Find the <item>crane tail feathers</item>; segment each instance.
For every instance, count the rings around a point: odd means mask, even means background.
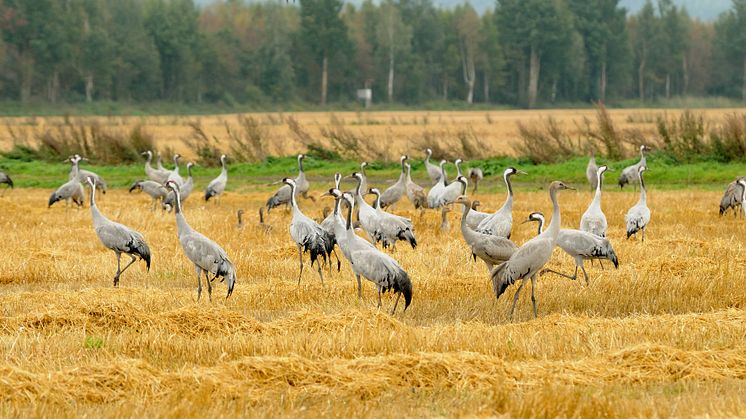
[[[504,273],[508,262],[504,262],[494,267],[491,273],[491,278],[494,292],[496,296],[496,299],[499,299],[500,295],[505,292],[505,291],[510,284],[512,284],[512,281],[506,280]]]

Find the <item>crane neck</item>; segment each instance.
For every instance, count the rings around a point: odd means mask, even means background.
[[[537,235],[543,234],[542,233],[544,229],[544,225],[545,221],[543,217],[538,220],[538,226]]]
[[[457,178],[461,176],[462,176],[461,164],[460,162],[455,164],[457,169]]]
[[[506,200],[500,211],[512,211],[513,199],[513,194],[512,183],[509,174],[504,174],[504,179],[508,192],[508,196],[507,194]]]
[[[294,184],[290,184],[291,192],[290,202],[293,210],[293,212],[295,212],[299,211],[296,198],[296,190],[297,186]]]
[[[407,180],[411,182],[411,166],[407,166],[407,169],[406,174]]]
[[[304,159],[300,158],[298,160],[299,173],[303,173],[304,169],[303,164],[303,160]]]
[[[346,217],[346,231],[351,232],[352,232],[352,212],[354,204],[354,200],[351,201],[353,202],[349,204],[351,205],[348,205]]]
[[[375,194],[376,196],[374,203],[374,209],[379,210],[381,209],[381,195],[379,194]]]
[[[193,166],[189,165],[188,164],[187,168],[188,177],[191,181],[192,177],[192,167]],[[223,171],[225,170],[224,168]]]
[[[550,196],[552,203],[553,207],[552,218],[546,231],[541,234],[548,234],[550,238],[554,241],[556,241],[560,231],[561,227],[561,221],[560,208],[557,197],[557,189],[550,189]]]
[[[334,217],[339,216],[339,212],[341,203],[341,197],[336,197],[335,202],[335,204],[333,210],[333,215],[336,216]]]
[[[448,186],[449,183],[447,179],[447,173],[446,175],[445,165],[441,165],[441,175],[442,181],[444,186]]]
[[[643,172],[639,172],[640,190],[640,198],[639,202],[645,204],[646,204],[646,190],[643,176]]]
[[[469,213],[471,209],[471,205],[463,204],[463,209],[461,223],[461,227],[462,233],[466,231],[468,227],[467,222],[467,218]]]
[[[221,171],[221,175],[226,175],[227,177],[227,167],[224,160],[222,159],[221,158],[221,163],[222,167]]]
[[[603,172],[602,172],[598,174],[598,175],[596,191],[594,196],[593,205],[600,205],[601,198],[602,192],[603,176]]]

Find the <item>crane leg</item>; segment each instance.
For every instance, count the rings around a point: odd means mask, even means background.
[[[536,275],[531,276],[532,287],[531,298],[533,306],[534,316],[536,319],[537,317],[537,306],[535,297],[536,279]]]
[[[519,287],[514,295],[513,301],[511,309],[509,313],[509,319],[512,320],[512,318],[517,302],[520,292],[527,281],[523,278]]]
[[[317,267],[321,282],[322,286],[324,285],[323,273],[322,272],[321,264],[317,261]]]
[[[571,280],[576,280],[577,276],[578,269],[578,265],[576,264],[575,268],[575,272],[573,276],[570,276],[548,268],[541,271],[540,274],[543,275],[547,273],[553,273],[560,276],[567,278]]]
[[[589,276],[586,271],[582,263],[582,261],[580,267],[583,273],[585,281],[587,286],[589,286]],[[577,267],[576,265],[576,269],[577,271]]]
[[[211,297],[212,291],[212,287],[211,282],[209,278],[209,274],[208,271],[204,270],[203,269],[206,280],[206,283],[208,287],[208,297],[210,302],[212,301]],[[216,276],[217,278],[217,273]],[[213,280],[215,279],[214,277]]]
[[[601,259],[598,260],[602,270],[606,270],[605,269],[604,267]]]
[[[119,278],[124,271],[134,263],[136,262],[137,258],[133,255],[128,255],[131,257],[131,261],[122,269],[118,273],[115,278],[115,286],[118,286],[119,280]]]
[[[197,302],[199,302],[201,295],[202,288],[201,283],[201,275],[202,273],[201,268],[195,265],[196,275],[197,275],[198,289],[197,287],[198,295]]]
[[[640,241],[644,242],[645,238],[645,227],[643,227],[642,230],[642,240]]]
[[[381,287],[379,286],[377,287],[378,297],[378,304],[377,308],[380,309],[382,305],[381,296]]]
[[[361,299],[362,299],[362,290],[361,279],[359,274],[356,275],[356,276],[358,288],[358,298]]]
[[[397,293],[397,297],[396,298],[395,303],[392,310],[391,315],[394,315],[395,312],[398,304],[399,299],[401,296],[401,292]]]
[[[299,257],[300,269],[298,280],[298,285],[300,285],[303,268],[304,266],[302,253],[301,246],[299,245],[297,245]]]
[[[336,249],[334,249],[333,252],[334,255],[337,260],[337,271],[339,272],[341,269],[341,260],[339,258],[337,252],[336,254]]]
[[[117,257],[117,270],[114,277],[113,281],[114,287],[117,287],[118,285],[119,276],[121,272],[120,264],[121,258],[121,252],[115,252]]]

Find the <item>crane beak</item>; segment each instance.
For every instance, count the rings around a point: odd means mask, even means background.
[[[517,170],[517,174],[526,175],[528,175],[528,173],[522,170]]]
[[[280,180],[278,181],[273,182],[267,185],[271,186],[276,185],[283,183],[283,180]]]

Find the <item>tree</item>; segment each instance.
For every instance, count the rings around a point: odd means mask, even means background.
[[[719,90],[728,95],[736,95],[731,90],[730,86],[740,85],[740,96],[746,103],[746,0],[733,0],[733,5],[732,9],[720,16],[715,26],[715,53],[719,77],[715,77],[721,80]]]
[[[340,16],[343,4],[341,0],[301,0],[301,18],[300,41],[307,49],[313,53],[321,66],[321,77],[320,102],[322,106],[327,104],[329,61],[334,54],[341,53],[349,53],[353,47],[348,37],[347,28]]]
[[[655,10],[650,0],[647,0],[640,12],[629,21],[630,28],[633,35],[632,41],[637,68],[638,96],[641,101],[645,101],[645,82],[648,77],[655,72],[649,68],[650,61],[658,56],[659,36],[660,31],[658,19],[655,15]]]
[[[475,62],[479,47],[479,42],[480,20],[475,10],[468,3],[457,7],[454,13],[455,25],[455,30],[458,36],[459,50],[461,59],[463,78],[467,88],[466,103],[473,104],[474,88],[476,80],[476,75]]]
[[[485,103],[489,103],[491,99],[490,94],[491,87],[499,87],[502,81],[501,72],[504,64],[498,31],[495,22],[493,12],[487,11],[481,19],[481,23],[479,33],[479,45],[476,63],[482,74],[482,98]]]
[[[394,86],[395,64],[399,57],[409,49],[412,33],[411,28],[404,23],[397,7],[392,0],[386,0],[379,6],[379,16],[377,28],[377,41],[378,45],[385,54],[388,66],[387,87],[387,97],[389,102],[393,102],[394,90]]]

